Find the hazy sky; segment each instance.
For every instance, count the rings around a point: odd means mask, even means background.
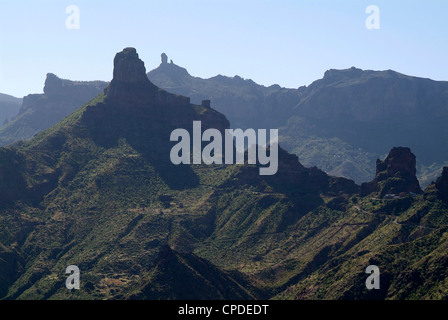
[[[354,66],[364,69],[382,70],[391,69],[407,74],[440,80],[448,80],[448,0],[407,1],[389,0],[382,1],[342,0],[271,0],[182,0],[146,1],[129,0],[123,1],[107,0],[0,0],[0,92],[20,97],[30,93],[42,93],[46,73],[51,72],[62,78],[74,80],[111,80],[114,54],[129,45],[136,48],[148,71],[160,65],[160,55],[163,51],[177,64],[187,69],[191,75],[207,78],[220,74],[230,76],[238,75],[264,85],[278,84],[285,87],[295,88],[321,78],[326,70],[332,68],[340,69]],[[365,22],[367,18],[366,7],[374,4],[380,9],[380,29],[367,30]],[[68,29],[66,7],[74,4],[80,9],[79,29]]]

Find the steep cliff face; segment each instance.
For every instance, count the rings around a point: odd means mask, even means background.
[[[376,170],[376,174],[375,178],[372,182],[361,184],[361,195],[367,195],[376,192],[380,197],[384,197],[386,194],[413,193],[422,193],[419,183],[416,176],[416,158],[409,148],[401,147],[394,147],[384,161],[377,159]]]
[[[108,100],[117,103],[125,104],[128,103],[147,103],[151,102],[150,97],[157,95],[158,88],[149,81],[145,75],[146,71],[143,61],[139,59],[139,56],[134,48],[126,48],[115,55],[114,62],[113,78],[109,86],[105,90]]]
[[[448,167],[444,167],[442,173],[442,175],[436,180],[435,185],[436,188],[439,194],[442,198],[443,199],[448,202]]]
[[[194,121],[201,121],[203,130],[214,128],[222,132],[229,127],[229,123],[225,116],[213,109],[191,104],[188,97],[172,94],[160,89],[148,80],[143,62],[139,58],[135,48],[126,48],[121,52],[117,53],[114,60],[114,77],[109,85],[105,88],[103,101],[94,105],[87,107],[81,118],[81,122],[92,134],[95,140],[100,144],[109,145],[116,143],[119,138],[124,138],[151,155],[159,154],[169,161],[170,135],[173,130],[180,128],[185,129],[191,133]]]

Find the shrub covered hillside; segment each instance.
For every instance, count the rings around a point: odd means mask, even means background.
[[[307,168],[293,155],[280,148],[278,173],[271,176],[259,176],[258,165],[172,165],[169,156],[171,148],[170,134],[174,128],[185,128],[191,132],[194,119],[202,121],[202,129],[215,128],[221,132],[230,126],[228,120],[213,108],[189,103],[189,98],[172,94],[158,88],[147,79],[144,65],[134,48],[126,48],[115,56],[113,79],[103,92],[60,122],[31,139],[0,150],[0,297],[4,299],[372,299],[446,298],[448,294],[446,269],[448,237],[447,228],[448,170],[425,190],[421,190],[415,177],[415,158],[408,148],[395,148],[384,161],[378,161],[377,175],[371,183],[361,186],[348,179],[332,177],[317,168]],[[377,265],[381,272],[381,289],[369,291],[365,288],[366,266]],[[65,270],[68,265],[77,265],[81,273],[81,289],[67,291]],[[412,191],[407,182],[414,183]]]

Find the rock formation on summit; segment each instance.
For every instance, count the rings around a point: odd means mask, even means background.
[[[210,128],[216,128],[222,132],[229,127],[229,123],[225,116],[210,108],[191,104],[189,97],[173,94],[159,88],[147,78],[144,64],[135,48],[126,48],[115,55],[114,63],[113,79],[105,90],[104,102],[87,108],[82,117],[82,123],[91,129],[97,141],[102,141],[107,145],[114,143],[121,137],[138,144],[153,155],[157,153],[169,160],[169,153],[164,150],[170,146],[170,134],[174,129],[181,128],[188,130],[192,130],[193,121],[201,121],[203,130]],[[103,123],[99,127],[98,123]]]
[[[422,193],[419,183],[416,176],[416,158],[409,148],[403,147],[394,147],[384,161],[378,159],[376,165],[376,175],[374,180],[370,182],[361,184],[361,195],[367,195],[376,192],[380,197],[384,197],[386,194],[413,193]]]
[[[116,54],[114,60],[113,81],[138,82],[149,82],[146,76],[146,71],[143,60],[140,60],[135,48],[125,48],[124,50]]]
[[[168,57],[167,56],[164,52],[163,54],[162,52],[161,57],[162,64],[167,64]]]
[[[122,102],[126,103],[130,101],[138,102],[139,101],[143,103],[147,101],[148,92],[156,93],[158,89],[155,85],[150,82],[146,75],[146,71],[143,60],[140,60],[135,48],[126,48],[115,55],[114,62],[113,78],[110,84],[105,90],[105,92],[109,98],[113,99],[117,102]]]

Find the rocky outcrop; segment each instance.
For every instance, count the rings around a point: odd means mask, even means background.
[[[186,88],[189,84],[192,79],[196,79],[191,76],[186,69],[179,66],[175,64],[171,61],[171,63],[168,63],[168,56],[164,53],[162,53],[161,58],[161,63],[158,68],[151,71],[147,74],[148,78],[155,84],[159,87],[164,89],[172,93],[192,97],[192,92]],[[196,103],[200,103],[200,99],[196,99],[196,97],[192,100]]]
[[[136,82],[143,82],[148,83],[149,81],[146,76],[146,71],[143,60],[140,60],[135,48],[125,48],[124,50],[116,54],[114,60],[113,81]]]
[[[149,103],[156,94],[159,89],[153,84],[152,84],[146,76],[146,70],[143,61],[139,57],[135,48],[125,48],[124,50],[116,54],[114,61],[113,78],[109,86],[105,90],[108,100],[122,104],[135,103],[142,104]]]
[[[416,174],[416,158],[409,148],[403,147],[394,147],[390,152],[384,161],[378,159],[376,165],[376,174],[375,179],[371,182],[361,184],[361,195],[364,196],[373,193],[377,193],[381,198],[388,194],[411,193],[422,193]]]
[[[112,145],[120,138],[125,138],[135,144],[140,151],[144,150],[152,156],[160,155],[158,159],[162,157],[169,162],[169,151],[171,147],[170,134],[175,129],[182,128],[192,132],[193,126],[193,121],[202,121],[202,130],[213,128],[223,131],[230,126],[226,117],[215,110],[199,105],[192,105],[188,97],[170,93],[155,86],[146,76],[146,69],[135,48],[126,48],[115,55],[113,79],[104,91],[105,95],[104,102],[88,107],[82,116],[81,122],[90,130],[96,142],[102,145]]]
[[[282,88],[277,85],[266,87],[238,76],[230,77],[220,75],[206,79],[190,75],[185,69],[174,64],[170,64],[162,62],[159,67],[149,72],[148,76],[153,83],[167,91],[191,97],[192,103],[199,103],[205,99],[212,99],[213,108],[225,114],[233,128],[280,128],[280,141],[285,149],[298,155],[304,165],[308,167],[315,166],[332,175],[342,176],[352,179],[359,184],[373,180],[376,170],[370,163],[390,151],[390,147],[404,145],[410,147],[419,159],[419,176],[421,185],[426,186],[439,175],[439,170],[448,157],[448,148],[439,148],[448,138],[445,124],[448,120],[448,81],[437,81],[404,75],[390,70],[381,71],[363,70],[354,67],[342,70],[331,69],[327,71],[322,79],[316,80],[312,84],[295,89]]]
[[[444,167],[442,173],[442,175],[436,180],[435,185],[436,189],[439,194],[441,198],[448,202],[448,167]]]
[[[168,56],[164,53],[162,53],[161,56],[161,63],[163,64],[167,64]]]
[[[301,197],[305,194],[316,196],[320,194],[343,195],[351,195],[359,193],[359,187],[351,180],[345,178],[329,176],[324,172],[316,167],[307,168],[302,165],[296,155],[289,153],[278,145],[278,170],[274,175],[260,176],[258,168],[267,166],[262,165],[257,162],[257,166],[245,166],[241,168],[237,176],[240,187],[246,184],[258,184],[262,191],[266,185],[271,186],[276,192],[293,193]],[[247,164],[248,154],[246,151],[244,158]],[[268,147],[268,153],[270,152]]]

